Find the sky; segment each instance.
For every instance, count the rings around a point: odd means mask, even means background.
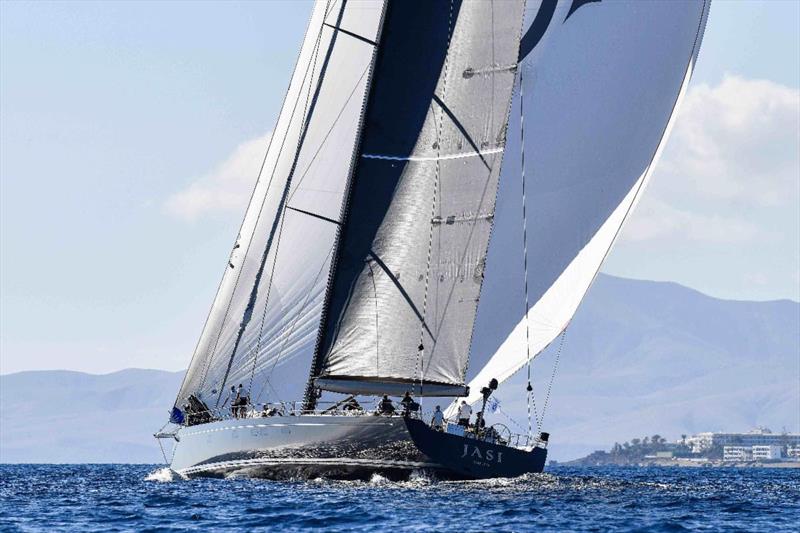
[[[0,0],[0,373],[57,368],[103,373],[129,367],[185,369],[225,266],[295,61],[311,9],[310,1],[198,3],[171,2],[16,2]],[[714,0],[696,72],[671,137],[645,195],[605,265],[606,273],[634,278],[675,281],[721,299],[800,299],[800,2],[793,0],[752,1]]]

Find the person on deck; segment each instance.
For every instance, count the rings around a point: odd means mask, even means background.
[[[401,403],[403,407],[403,415],[407,417],[413,409],[412,408],[416,403],[411,396],[409,391],[406,391]]]
[[[249,400],[245,393],[243,389],[243,385],[239,383],[237,391],[238,418],[244,418],[246,415],[246,410]]]
[[[444,418],[443,413],[439,405],[437,405],[433,414],[431,421],[431,427],[438,431],[443,431],[444,422]]]
[[[229,392],[228,397],[223,404],[223,408],[227,405],[230,408],[232,416],[236,417],[238,408],[237,403],[237,394],[235,386],[232,385]]]
[[[458,413],[458,424],[466,428],[469,424],[470,418],[472,413],[472,409],[470,405],[468,405],[466,401],[462,401]]]
[[[379,405],[379,413],[386,415],[390,415],[395,412],[395,408],[392,402],[387,395],[384,395]]]

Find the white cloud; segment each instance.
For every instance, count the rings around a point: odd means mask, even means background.
[[[238,146],[229,157],[210,173],[194,181],[185,188],[170,196],[164,204],[165,211],[177,217],[186,220],[193,221],[206,215],[230,212],[243,213],[259,172],[270,137],[268,133],[260,137],[245,142]]]
[[[655,172],[651,186],[623,234],[625,241],[659,241],[674,239],[720,243],[747,242],[776,230],[764,223],[767,211],[797,211],[800,192],[800,91],[767,80],[750,80],[727,74],[717,86],[701,84],[691,88],[684,101],[669,143]]]
[[[703,84],[693,87],[689,92],[679,112],[678,120],[661,164],[660,173],[665,183],[669,174],[672,192],[679,191],[683,194],[698,194],[706,197],[751,202],[761,205],[778,205],[796,202],[800,167],[800,91],[767,80],[750,80],[727,74],[718,86],[713,87]]]

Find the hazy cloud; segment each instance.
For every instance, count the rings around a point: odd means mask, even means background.
[[[193,221],[208,215],[223,213],[243,213],[250,196],[266,151],[271,133],[245,142],[238,146],[229,157],[211,172],[190,183],[187,187],[170,196],[164,204],[165,210],[172,215],[185,220]]]
[[[656,198],[641,204],[631,222],[624,232],[625,239],[629,241],[643,241],[675,238],[683,241],[729,243],[740,243],[752,240],[758,233],[758,227],[749,221],[715,214],[702,214],[676,208]]]
[[[767,80],[750,80],[728,74],[715,88],[703,83],[691,89],[682,105],[669,147],[662,162],[661,173],[684,178],[672,182],[682,191],[691,191],[711,198],[742,199],[764,205],[775,205],[796,202],[799,163],[798,150],[800,143],[800,91]]]
[[[728,74],[717,86],[701,84],[690,89],[683,103],[668,145],[653,177],[652,184],[624,233],[625,241],[658,240],[673,237],[698,241],[725,243],[742,242],[755,238],[762,230],[755,221],[754,212],[762,210],[796,210],[800,188],[800,91],[767,80],[751,80]]]

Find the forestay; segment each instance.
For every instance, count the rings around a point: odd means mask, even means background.
[[[194,393],[211,407],[225,405],[229,386],[243,384],[251,401],[299,399],[311,360],[345,188],[349,176],[383,13],[383,2],[357,2],[342,0],[318,1],[314,8],[297,64],[241,229],[176,403],[179,407]]]
[[[527,231],[530,301],[531,355],[540,353],[568,324],[628,216],[642,192],[665,141],[698,54],[710,3],[704,0],[627,2],[572,0],[558,1],[529,2],[528,25],[523,43],[521,70],[523,82],[527,208]],[[523,297],[520,161],[520,95],[517,89],[512,106],[509,133],[484,286],[471,353],[471,403],[479,399],[479,390],[492,378],[504,381],[527,363]]]
[[[326,390],[365,394],[397,394],[409,389],[418,395],[463,395],[469,345],[484,272],[485,257],[494,213],[496,190],[505,142],[507,116],[513,85],[523,13],[523,1],[451,1],[390,3],[387,10],[363,134],[362,145],[352,183],[348,210],[330,291],[329,303],[320,339],[316,385]]]

